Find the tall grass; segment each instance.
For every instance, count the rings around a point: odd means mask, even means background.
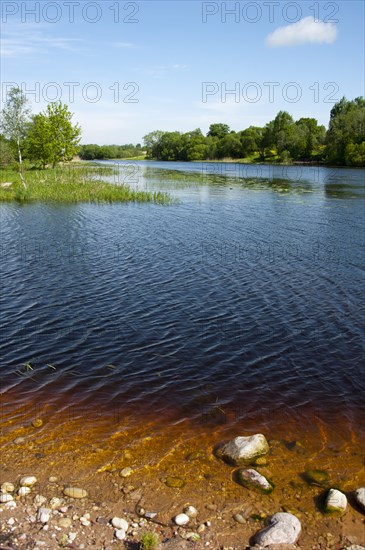
[[[163,204],[167,204],[172,201],[168,194],[161,192],[154,192],[137,190],[125,185],[118,185],[104,181],[103,177],[113,174],[114,168],[88,164],[77,164],[73,163],[59,166],[54,169],[30,169],[24,174],[27,185],[27,190],[22,186],[17,171],[10,169],[1,170],[0,180],[0,201],[39,202],[51,201],[49,202],[72,203],[80,202],[97,203],[130,202],[151,202]],[[12,182],[11,187],[1,187],[3,182]]]

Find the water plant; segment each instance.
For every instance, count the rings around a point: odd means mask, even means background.
[[[158,535],[154,532],[144,532],[141,538],[141,550],[156,550],[158,547],[159,539]]]

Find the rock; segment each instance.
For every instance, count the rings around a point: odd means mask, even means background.
[[[248,437],[242,436],[237,437],[228,443],[219,448],[216,452],[216,455],[220,458],[230,463],[237,465],[246,464],[269,452],[269,446],[264,435],[260,434],[256,434]]]
[[[20,445],[25,443],[25,441],[26,441],[24,437],[16,437],[18,438],[14,439],[13,443],[16,445]]]
[[[21,497],[25,496],[31,492],[31,488],[27,486],[23,486],[21,487],[20,487],[17,493],[20,497]]]
[[[257,466],[266,466],[268,464],[267,459],[266,457],[262,456],[256,459],[254,463],[256,467]]]
[[[126,537],[126,532],[122,529],[119,529],[115,530],[115,537],[119,540],[124,540]]]
[[[157,513],[155,512],[146,512],[144,516],[145,518],[150,519],[154,519],[157,515]]]
[[[364,512],[365,510],[365,487],[363,487],[358,489],[354,492],[354,496],[357,504],[361,507]]]
[[[20,480],[20,486],[25,487],[31,487],[35,484],[37,483],[37,478],[34,476],[23,476]]]
[[[348,547],[344,547],[343,550],[365,550],[365,547],[358,545],[352,545]]]
[[[117,529],[121,529],[125,531],[127,531],[129,526],[127,521],[122,518],[118,517],[113,517],[111,521],[112,526]]]
[[[195,507],[191,506],[188,506],[183,509],[184,513],[190,518],[194,518],[198,515],[198,511]]]
[[[42,495],[36,495],[33,501],[36,506],[39,507],[46,503],[47,502],[47,498]]]
[[[9,501],[5,503],[5,508],[10,509],[16,508],[16,506],[17,506],[15,501]]]
[[[6,503],[14,500],[14,499],[13,495],[6,493],[1,493],[0,496],[0,503]]]
[[[237,523],[244,524],[246,523],[246,519],[240,514],[238,513],[234,515],[233,518]]]
[[[10,482],[4,482],[1,486],[1,492],[4,493],[10,493],[14,492],[15,488],[14,484]]]
[[[87,491],[83,489],[75,487],[68,487],[63,490],[64,495],[69,497],[72,498],[79,499],[86,498],[88,495]]]
[[[331,513],[342,514],[345,512],[347,505],[347,498],[343,493],[336,489],[331,488],[328,492],[325,500],[324,507],[324,511],[327,513]]]
[[[267,494],[273,492],[273,487],[269,481],[260,473],[253,469],[239,469],[234,472],[233,477],[236,482],[245,487],[249,489],[254,489]]]
[[[184,513],[180,513],[182,514],[178,514],[174,519],[174,521],[177,525],[181,526],[186,525],[188,524],[190,519],[188,515]]]
[[[80,519],[80,523],[84,526],[90,526],[91,523],[88,517],[82,516]]]
[[[52,512],[51,509],[43,507],[42,507],[38,509],[37,514],[37,521],[41,522],[42,523],[47,523],[49,520]]]
[[[120,476],[124,478],[128,477],[129,476],[133,473],[133,469],[129,467],[126,467],[120,471]]]
[[[304,477],[308,484],[322,487],[326,485],[328,483],[329,477],[327,472],[322,470],[318,470],[314,469],[316,470],[308,470],[304,473]]]
[[[58,497],[52,497],[49,503],[49,504],[52,509],[56,509],[60,508],[64,501],[65,500]],[[63,511],[61,510],[60,510],[61,512]],[[67,512],[67,507],[66,510]]]
[[[185,481],[182,478],[173,476],[168,476],[164,481],[167,486],[171,488],[181,488],[185,485]]]
[[[269,518],[267,527],[266,527],[257,533],[254,538],[254,542],[265,547],[274,544],[295,544],[298,539],[301,532],[301,523],[294,515],[280,511]]]
[[[51,483],[57,483],[58,479],[56,476],[50,476],[48,480]]]
[[[61,527],[66,529],[70,527],[72,523],[71,519],[69,518],[60,518],[58,522],[58,525]]]

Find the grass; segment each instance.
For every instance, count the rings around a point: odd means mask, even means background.
[[[159,539],[158,535],[154,532],[146,532],[142,535],[141,542],[141,550],[154,550],[158,548],[159,540]]]
[[[102,179],[114,173],[115,167],[71,163],[59,166],[54,169],[30,169],[24,173],[27,189],[22,186],[18,172],[13,169],[2,169],[0,177],[0,201],[7,202],[15,201],[22,202],[47,202],[72,203],[84,202],[89,203],[138,202],[150,202],[162,204],[167,204],[172,201],[167,193],[145,191],[134,189],[126,185],[119,185],[107,182]],[[3,182],[12,182],[11,187],[1,187]]]

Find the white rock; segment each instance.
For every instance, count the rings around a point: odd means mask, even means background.
[[[5,508],[10,509],[16,508],[17,506],[16,502],[14,501],[10,501],[6,503],[5,504]]]
[[[115,537],[119,540],[124,540],[126,537],[126,531],[125,533],[124,529],[116,529],[115,532]]]
[[[11,518],[8,519],[7,524],[10,525],[14,525],[15,521],[15,519],[11,517]]]
[[[245,469],[241,468],[236,471],[235,474],[236,479],[239,484],[250,489],[256,489],[261,491],[265,493],[270,493],[273,489],[273,487],[267,479],[261,474],[254,469]]]
[[[90,526],[91,522],[87,518],[83,516],[83,517],[80,518],[80,523],[84,526]]]
[[[125,478],[130,476],[133,472],[132,468],[128,467],[125,468],[120,471],[120,476]]]
[[[264,435],[260,434],[256,434],[251,436],[241,436],[237,437],[223,446],[217,451],[217,455],[221,458],[231,463],[238,465],[246,463],[269,452],[269,446]]]
[[[72,544],[76,538],[77,537],[77,533],[73,532],[70,532],[68,536],[68,540],[70,544]]]
[[[112,526],[117,529],[127,531],[128,529],[128,525],[127,521],[122,518],[118,517],[113,517],[111,521]]]
[[[178,514],[174,519],[175,523],[180,526],[182,526],[188,524],[190,519],[188,515],[184,513],[180,513],[182,514]]]
[[[274,544],[295,544],[298,539],[301,532],[301,524],[297,517],[289,513],[281,512],[275,514],[269,518],[269,521],[267,526],[256,534],[254,538],[254,542],[265,547]]]
[[[336,489],[331,488],[328,492],[325,502],[325,511],[329,513],[334,512],[338,512],[342,513],[345,512],[347,505],[347,498],[343,493]]]
[[[364,487],[357,489],[354,494],[357,504],[365,511],[365,487]]]
[[[6,503],[14,500],[14,499],[13,495],[7,493],[4,493],[0,494],[0,503]]]
[[[27,486],[21,486],[18,491],[18,495],[22,497],[25,496],[31,492],[31,488]]]
[[[36,495],[33,501],[36,506],[39,507],[46,503],[47,502],[47,498],[42,495]]]
[[[343,550],[365,550],[365,547],[358,545],[352,545],[348,547],[344,547]]]
[[[57,497],[52,497],[49,503],[50,507],[53,509],[55,509],[60,508],[64,501],[64,499],[61,499]],[[65,511],[67,512],[67,507]]]
[[[37,478],[34,476],[25,476],[20,479],[20,486],[30,487],[37,483]]]
[[[51,509],[43,507],[42,507],[38,509],[37,514],[37,521],[41,522],[42,523],[46,523],[49,521],[51,514]]]
[[[184,508],[184,513],[190,518],[194,518],[198,515],[198,511],[195,507],[191,506],[186,506],[188,507]]]
[[[14,492],[15,488],[14,484],[10,482],[4,482],[1,486],[1,492],[4,493],[10,493]]]

